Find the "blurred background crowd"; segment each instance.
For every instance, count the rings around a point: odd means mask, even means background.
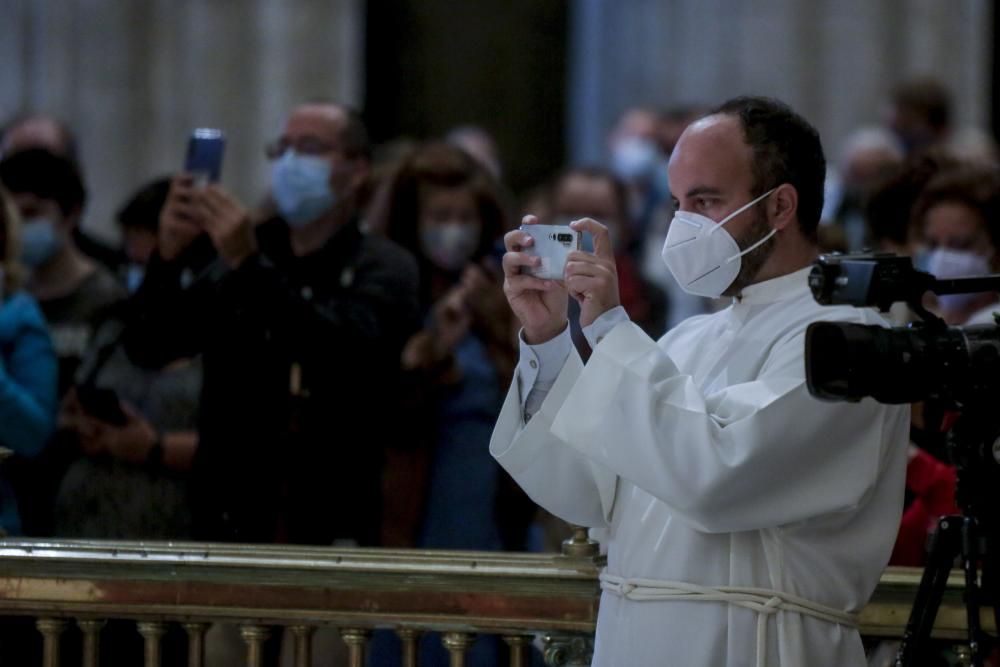
[[[0,444],[8,457],[0,468],[0,528],[9,535],[553,551],[568,531],[533,505],[488,455],[489,437],[517,360],[517,330],[501,290],[502,235],[529,213],[552,225],[590,216],[610,227],[623,303],[631,318],[655,338],[686,317],[726,306],[681,292],[659,257],[672,211],[666,164],[682,130],[706,110],[736,93],[776,94],[820,127],[827,153],[828,183],[820,236],[824,250],[882,250],[912,255],[920,267],[942,278],[1000,272],[1000,164],[990,125],[994,16],[989,2],[932,2],[760,3],[526,2],[478,4],[396,0],[274,3],[4,2],[0,157]],[[935,405],[915,406],[906,509],[893,563],[920,565],[935,517],[953,511],[955,474],[945,461]],[[205,186],[181,173],[184,147],[192,127],[220,127],[228,139],[221,183]],[[991,323],[997,294],[949,296],[931,305],[952,324]],[[899,324],[910,316],[898,308],[889,315]]]

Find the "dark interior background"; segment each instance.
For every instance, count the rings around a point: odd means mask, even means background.
[[[565,155],[564,123],[566,95],[568,3],[561,0],[518,0],[463,3],[450,0],[370,0],[367,4],[366,37],[365,114],[374,142],[381,143],[400,136],[439,136],[458,124],[479,124],[495,136],[501,155],[505,179],[515,193],[538,183],[563,164]]]

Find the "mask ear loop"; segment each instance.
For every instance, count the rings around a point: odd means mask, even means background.
[[[777,186],[759,196],[731,213],[715,225],[708,233],[709,235],[713,234],[724,225],[740,214],[758,203],[774,192],[777,188]]]
[[[772,229],[769,233],[747,248],[739,252],[726,260],[726,263],[730,263],[743,256],[751,252],[769,240],[777,231],[776,229]]]

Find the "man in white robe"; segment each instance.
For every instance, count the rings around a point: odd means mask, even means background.
[[[881,405],[868,398],[858,403],[821,402],[810,395],[805,382],[804,338],[807,325],[820,319],[883,325],[873,310],[818,306],[807,287],[822,199],[825,165],[817,133],[806,121],[778,101],[738,97],[689,127],[678,142],[668,167],[676,213],[663,257],[681,284],[696,294],[734,297],[726,310],[689,319],[655,342],[629,321],[619,304],[613,254],[604,226],[589,219],[572,225],[595,235],[595,253],[572,253],[562,282],[539,280],[521,271],[539,260],[521,251],[532,243],[527,233],[509,232],[504,263],[506,296],[522,324],[520,365],[491,441],[491,453],[536,502],[567,521],[608,531],[608,565],[604,574],[593,664],[601,667],[718,666],[846,667],[865,664],[854,616],[868,600],[889,557],[902,510],[909,408]],[[595,352],[585,367],[571,344],[565,313],[568,294],[581,303],[580,323]]]

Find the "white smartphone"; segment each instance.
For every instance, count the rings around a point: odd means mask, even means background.
[[[541,257],[542,262],[540,267],[528,269],[529,274],[542,279],[562,280],[568,255],[571,251],[580,250],[580,233],[565,225],[539,225],[521,225],[520,230],[530,235],[534,241],[532,246],[524,249],[523,253]]]

